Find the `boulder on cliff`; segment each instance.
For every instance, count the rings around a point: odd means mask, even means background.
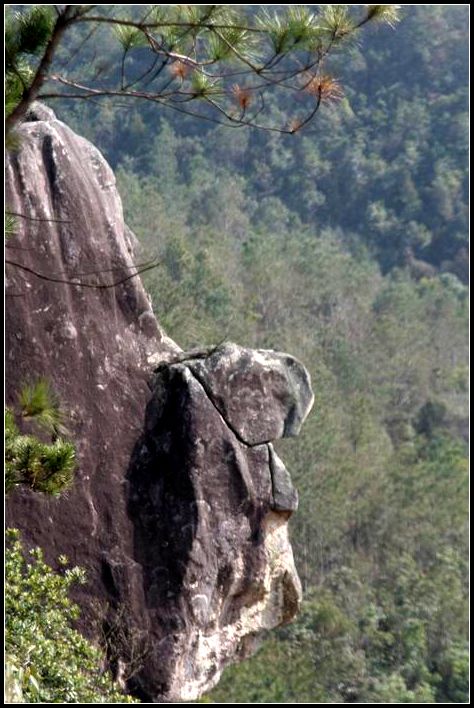
[[[26,544],[42,546],[50,563],[62,554],[87,570],[88,584],[77,590],[83,632],[97,640],[105,633],[109,639],[109,656],[119,675],[142,698],[157,702],[195,699],[216,683],[224,666],[251,651],[259,632],[290,620],[299,608],[300,587],[288,538],[287,522],[298,501],[288,473],[269,441],[297,433],[313,401],[309,377],[303,366],[289,355],[226,344],[200,356],[187,357],[161,330],[138,276],[112,288],[96,288],[134,272],[133,238],[125,224],[113,173],[97,149],[55,118],[53,112],[36,107],[18,130],[22,142],[18,152],[8,155],[6,169],[7,210],[16,215],[18,233],[7,242],[6,337],[7,403],[13,402],[23,383],[45,376],[60,398],[77,451],[78,467],[73,488],[58,499],[17,488],[7,499],[7,523],[21,530]]]

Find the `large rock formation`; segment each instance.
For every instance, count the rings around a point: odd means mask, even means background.
[[[124,224],[114,177],[98,150],[39,107],[20,128],[21,149],[7,159],[7,209],[18,215],[18,234],[7,243],[7,403],[13,403],[23,383],[45,375],[59,394],[79,456],[74,487],[58,499],[18,489],[7,500],[8,524],[20,528],[27,545],[42,545],[51,564],[61,553],[87,570],[89,584],[76,592],[83,609],[82,629],[94,638],[108,637],[110,661],[116,672],[143,699],[158,701],[194,700],[216,683],[224,666],[252,650],[257,633],[290,620],[298,609],[300,589],[287,532],[287,521],[298,500],[287,471],[271,445],[272,440],[297,433],[314,400],[306,370],[289,355],[226,344],[213,350],[184,354],[160,329],[139,278],[133,278],[113,288],[89,287],[118,281],[133,273],[133,236]]]

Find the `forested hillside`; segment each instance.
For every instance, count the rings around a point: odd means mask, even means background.
[[[228,670],[208,701],[223,702],[468,702],[467,593],[468,562],[467,365],[468,278],[467,171],[468,6],[406,6],[396,31],[371,31],[334,65],[344,95],[324,108],[316,120],[299,134],[285,136],[263,131],[231,130],[146,106],[72,101],[52,104],[59,117],[96,144],[116,170],[127,222],[141,240],[143,261],[157,254],[161,265],[144,277],[157,317],[169,335],[184,348],[230,340],[244,345],[292,352],[310,369],[317,402],[298,441],[279,443],[300,495],[300,506],[292,521],[292,540],[305,598],[300,620],[270,635],[254,658]]]
[[[219,204],[227,201],[226,185],[231,178],[235,207],[252,221],[252,228],[276,229],[275,220],[284,230],[304,227],[342,229],[346,244],[364,245],[385,272],[406,262],[406,248],[412,248],[417,258],[457,275],[464,283],[467,278],[467,111],[468,63],[466,26],[467,8],[459,6],[405,7],[396,32],[370,28],[349,53],[332,60],[331,71],[341,82],[344,97],[325,110],[300,134],[284,136],[270,132],[250,131],[241,128],[225,131],[205,122],[145,103],[130,103],[127,109],[112,103],[74,106],[76,122],[92,141],[100,144],[112,166],[123,165],[128,174],[159,179],[162,195],[183,186],[178,200],[193,198],[202,223],[222,229],[223,224],[213,222],[209,210],[221,211]],[[118,52],[112,35],[107,49],[110,56],[108,70]],[[291,115],[291,102],[274,107],[274,111]],[[202,173],[209,175],[203,184]],[[202,185],[199,193],[193,185]]]

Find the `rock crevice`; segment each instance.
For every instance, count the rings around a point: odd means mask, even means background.
[[[189,367],[184,361],[184,365],[199,384],[200,384],[208,399],[220,416],[227,427],[241,444],[247,447],[254,447],[243,438],[238,431],[225,417],[216,403],[213,397],[210,389],[204,378],[199,375],[193,367]]]

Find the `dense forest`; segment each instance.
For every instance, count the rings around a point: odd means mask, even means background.
[[[170,336],[184,348],[230,340],[244,345],[292,352],[311,370],[316,403],[299,439],[279,445],[300,494],[300,505],[291,522],[293,549],[305,593],[299,620],[269,635],[253,658],[227,670],[217,688],[203,702],[383,702],[468,703],[468,541],[467,518],[468,353],[467,98],[468,83],[467,6],[423,5],[405,7],[396,31],[370,31],[334,64],[344,92],[298,135],[283,135],[247,129],[232,130],[158,110],[156,106],[72,101],[51,103],[60,118],[99,147],[116,172],[127,222],[141,242],[141,260],[158,255],[161,266],[143,276],[158,319]]]

